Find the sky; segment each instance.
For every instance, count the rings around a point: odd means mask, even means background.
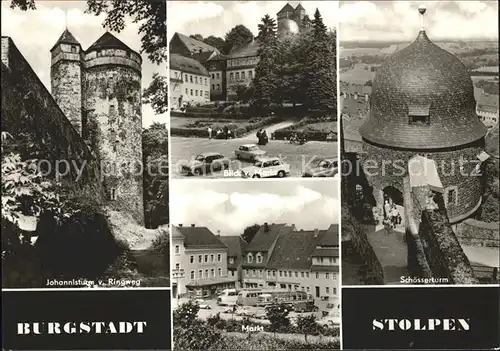
[[[170,206],[172,223],[176,224],[206,226],[215,234],[219,229],[221,235],[240,235],[246,227],[254,224],[273,223],[282,223],[295,224],[296,228],[305,230],[320,229],[327,229],[331,224],[338,223],[340,211],[338,195],[338,184],[336,180],[320,180],[308,181],[292,179],[284,180],[267,180],[255,182],[251,180],[235,181],[185,180],[171,180],[170,203],[175,205]]]
[[[374,39],[378,41],[391,40],[414,40],[420,28],[420,19],[418,11],[419,4],[424,4],[427,9],[424,20],[426,32],[434,39],[498,39],[498,1],[432,1],[426,0],[421,2],[417,1],[340,1],[339,18],[339,39],[348,41],[370,41]]]
[[[81,44],[83,49],[86,49],[106,31],[102,28],[103,17],[84,13],[87,6],[85,1],[45,1],[36,0],[37,9],[33,11],[23,11],[9,8],[10,1],[1,1],[1,30],[2,36],[10,36],[18,48],[46,87],[50,92],[50,50],[63,32],[67,23],[69,30]],[[112,33],[132,49],[139,52],[141,44],[138,32],[138,24],[129,22],[121,33]],[[152,63],[148,59],[143,53],[142,76],[142,87],[147,89],[152,79],[153,73],[157,72],[166,76],[166,68]],[[149,105],[143,105],[142,112],[143,127],[147,127],[154,121],[166,124],[167,120],[166,115],[155,115]]]
[[[167,11],[168,35],[169,41],[175,32],[179,32],[188,35],[201,34],[205,37],[212,35],[224,38],[224,35],[237,25],[242,24],[246,26],[255,36],[258,34],[258,25],[263,17],[268,14],[276,20],[276,14],[286,5],[287,1],[173,1],[169,1]],[[329,28],[337,28],[337,21],[338,1],[303,1],[301,3],[309,17],[313,17],[316,8],[318,8],[323,18],[324,23]],[[294,8],[299,4],[298,0],[289,2]]]

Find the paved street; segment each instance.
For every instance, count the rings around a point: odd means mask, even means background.
[[[252,163],[236,160],[234,152],[240,145],[248,143],[256,143],[256,138],[252,137],[224,140],[193,138],[171,137],[172,163],[172,177],[177,178],[186,178],[186,176],[180,174],[180,165],[195,158],[199,154],[205,152],[218,152],[231,159],[231,165],[230,169],[235,170],[252,165]],[[260,147],[267,151],[267,155],[280,157],[285,162],[291,164],[291,177],[301,177],[303,168],[309,163],[314,164],[318,162],[320,158],[337,156],[337,142],[326,142],[310,141],[303,145],[297,145],[279,140],[272,140],[266,145]],[[208,174],[200,177],[207,178],[218,178],[237,177],[234,175],[226,176],[221,172],[217,172],[213,174]]]

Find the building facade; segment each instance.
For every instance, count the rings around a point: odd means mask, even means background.
[[[210,101],[210,75],[205,67],[199,62],[194,59],[176,54],[170,54],[170,71],[171,83],[169,89],[171,94],[170,103],[170,108],[173,109],[179,108],[186,104],[198,105],[206,103]]]
[[[226,62],[226,95],[228,100],[237,100],[237,90],[239,86],[249,87],[255,76],[255,69],[259,61],[259,57],[258,53],[259,47],[258,41],[256,40],[235,50],[228,55]]]
[[[222,242],[219,236],[214,235],[207,227],[198,227],[193,224],[189,226],[177,225],[172,228],[173,267],[174,272],[183,272],[177,276],[174,275],[174,296],[212,296],[218,291],[227,288],[234,288],[237,278],[228,276],[228,248]]]
[[[143,193],[143,177],[140,169],[142,161],[142,148],[136,145],[142,145],[141,56],[107,31],[85,51],[70,32],[66,29],[51,50],[51,92],[56,102],[74,127],[86,142],[96,157],[100,161],[107,206],[113,209],[131,214],[139,224],[144,224]]]
[[[480,119],[483,124],[489,129],[493,128],[494,126],[498,124],[499,118],[499,95],[488,94],[482,91],[476,104],[476,113]]]
[[[241,236],[220,236],[220,239],[228,249],[227,258],[227,263],[228,275],[231,279],[235,279],[235,284],[236,288],[244,288],[242,269],[242,265],[244,258],[244,250],[248,244],[243,240]]]

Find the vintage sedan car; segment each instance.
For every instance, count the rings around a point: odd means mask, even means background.
[[[260,157],[264,156],[267,152],[267,151],[261,149],[255,144],[246,144],[245,145],[241,145],[238,149],[234,151],[236,158],[242,160],[247,160],[253,162],[257,161]]]
[[[195,159],[189,162],[185,163],[181,165],[181,173],[188,175],[200,175],[207,174],[212,172],[221,171],[229,168],[230,160],[219,153],[215,152],[208,152],[197,155]]]
[[[277,177],[282,178],[290,174],[290,165],[282,161],[276,157],[262,157],[259,161],[255,162],[252,166],[242,168],[240,171],[242,177],[247,178],[256,178]]]
[[[312,165],[306,167],[302,175],[304,177],[334,177],[338,172],[338,158],[324,158],[320,160],[316,163]]]

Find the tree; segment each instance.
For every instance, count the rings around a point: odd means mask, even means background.
[[[306,79],[307,83],[307,96],[306,103],[310,109],[329,110],[336,110],[336,44],[335,46],[336,36],[335,32],[328,33],[318,9],[316,9],[312,23],[312,40],[308,51]]]
[[[268,15],[265,15],[262,19],[262,23],[258,24],[259,32],[257,39],[259,42],[259,61],[256,67],[254,80],[255,92],[254,97],[256,105],[266,108],[275,100],[277,89],[278,74],[276,65],[277,63],[277,59],[278,43],[276,35],[276,21]]]
[[[280,303],[275,304],[271,305],[267,308],[267,318],[270,322],[270,330],[276,334],[276,332],[284,328],[288,328],[290,324],[290,321],[288,317],[290,310],[290,308],[284,304]]]
[[[311,25],[311,21],[308,15],[307,14],[303,17],[302,21],[301,26],[303,29],[308,29]]]
[[[210,35],[210,36],[204,39],[203,42],[214,47],[219,50],[219,52],[223,53],[224,51],[225,43],[224,39]]]
[[[156,114],[163,114],[168,112],[168,78],[164,76],[159,75],[158,73],[153,73],[153,79],[148,88],[143,90],[143,103],[150,104]]]
[[[224,54],[229,54],[233,48],[234,49],[252,41],[254,37],[252,33],[248,28],[243,25],[237,25],[228,32],[225,36]]]
[[[131,17],[133,23],[141,23],[139,29],[139,34],[142,35],[141,40],[142,45],[141,52],[145,52],[152,62],[160,63],[166,60],[167,55],[166,20],[166,0],[149,0],[121,1],[117,0],[111,1],[87,0],[87,13],[99,15],[105,12],[106,16],[103,23],[103,27],[115,31],[119,33],[125,28],[127,16]],[[36,9],[35,0],[11,0],[11,8],[19,8],[24,11]]]
[[[312,314],[310,315],[305,315],[307,316],[300,315],[298,316],[297,321],[297,326],[301,333],[304,334],[305,340],[307,343],[307,336],[312,334],[316,332],[317,330],[316,316]]]
[[[200,34],[193,34],[195,35],[190,35],[189,37],[199,41],[202,41],[203,43],[204,39],[203,36]]]
[[[250,243],[253,239],[257,233],[260,228],[260,225],[256,224],[254,224],[245,228],[242,235],[242,239],[247,243]]]

